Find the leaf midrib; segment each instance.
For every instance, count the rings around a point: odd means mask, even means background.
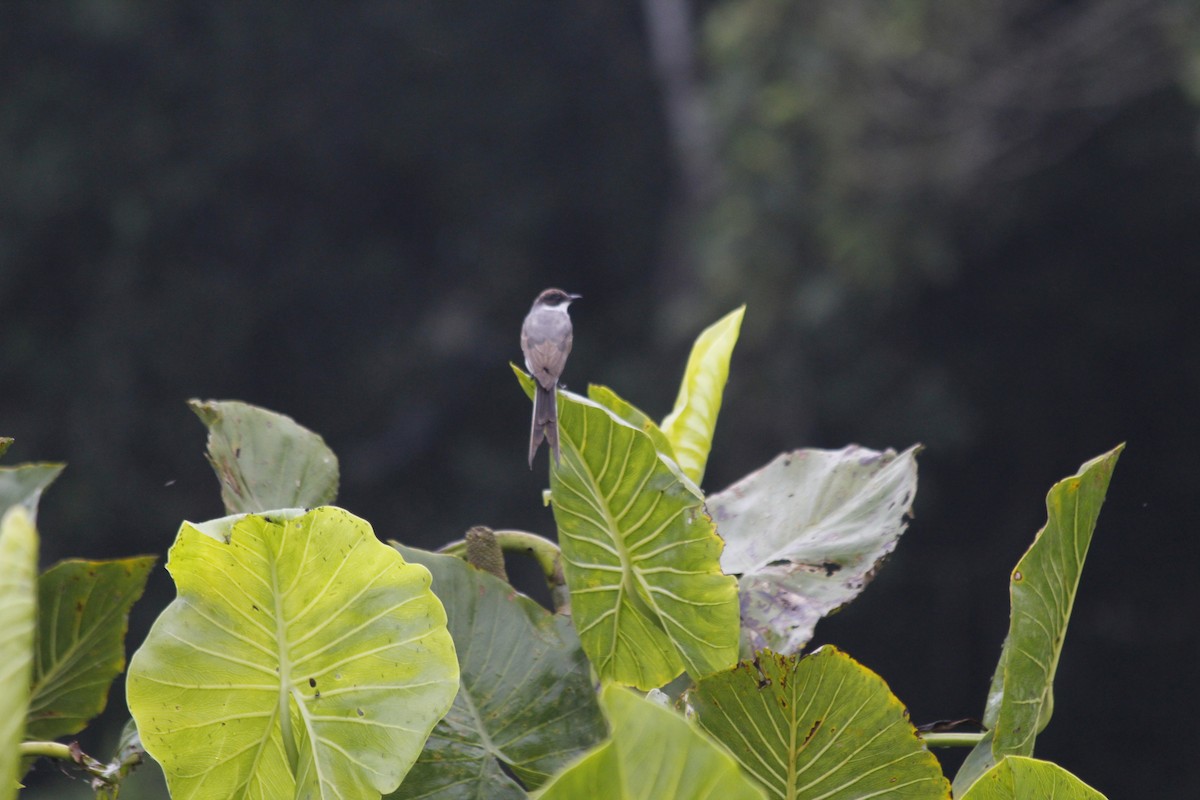
[[[631,569],[628,550],[621,537],[611,536],[616,526],[609,504],[609,498],[601,490],[587,462],[582,457],[581,451],[583,443],[576,443],[572,438],[568,429],[562,428],[562,437],[568,445],[571,458],[569,462],[577,475],[587,481],[595,497],[606,526],[614,545],[620,563],[622,576],[617,588],[618,595],[612,622],[613,632],[610,638],[610,646],[605,658],[608,663],[615,662],[618,637],[616,633],[620,627],[620,612],[629,589],[627,584]],[[611,437],[615,435],[615,431],[610,434],[609,448],[606,453],[605,471],[611,454]],[[584,438],[586,441],[586,422],[587,412],[584,408]],[[626,464],[628,460],[628,449],[626,455]]]
[[[278,674],[279,684],[279,694],[277,706],[281,735],[292,773],[295,774],[299,763],[299,756],[293,732],[289,706],[291,675],[291,662],[287,636],[287,621],[283,612],[283,595],[280,584],[278,569],[278,553],[269,547],[263,547],[269,563],[273,608],[276,625],[275,633],[279,666]],[[265,527],[272,525],[264,520]]]

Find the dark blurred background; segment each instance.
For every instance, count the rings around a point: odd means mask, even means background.
[[[741,302],[749,304],[705,484],[716,491],[788,448],[925,444],[915,521],[874,586],[816,632],[882,674],[918,721],[979,715],[1007,624],[1007,574],[1045,520],[1044,492],[1087,459],[1127,441],[1093,544],[1058,673],[1055,714],[1037,749],[1112,797],[1195,797],[1197,612],[1196,415],[1200,389],[1200,13],[1190,0],[907,0],[433,1],[277,4],[224,0],[9,2],[0,5],[0,433],[17,439],[4,463],[63,459],[70,467],[42,501],[43,560],[166,552],[181,521],[221,515],[218,487],[203,457],[204,429],[185,407],[187,398],[240,398],[287,414],[323,435],[342,461],[340,504],[371,521],[381,536],[434,547],[478,523],[552,533],[552,516],[540,503],[546,464],[525,468],[529,408],[506,363],[520,358],[517,329],[535,293],[551,284],[577,292],[575,350],[564,379],[573,390],[604,382],[657,417],[669,410],[692,337]],[[131,620],[131,651],[173,592],[161,567]],[[42,762],[31,797],[83,797],[89,793]],[[85,749],[106,750],[122,720],[114,711],[84,737]],[[152,769],[128,797],[158,797]]]

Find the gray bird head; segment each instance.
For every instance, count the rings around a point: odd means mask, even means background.
[[[581,295],[568,293],[556,288],[548,288],[541,292],[535,300],[533,306],[538,307],[556,308],[565,310],[573,300],[581,299]]]

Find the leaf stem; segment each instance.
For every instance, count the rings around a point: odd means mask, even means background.
[[[46,757],[73,761],[77,760],[70,745],[54,741],[31,741],[19,743],[18,748],[18,754],[21,758],[30,757]]]
[[[951,732],[944,732],[940,733],[923,733],[919,734],[927,747],[975,747],[983,738],[985,733]]]
[[[131,737],[127,732],[122,738],[122,745],[114,759],[107,763],[102,763],[81,750],[77,741],[66,744],[55,741],[35,741],[23,742],[18,745],[18,757],[23,758],[34,758],[45,757],[74,762],[91,776],[91,787],[95,792],[98,800],[117,797],[120,781],[142,763],[144,752],[135,729]]]
[[[504,552],[521,552],[533,557],[542,570],[550,590],[555,610],[560,613],[569,613],[569,595],[562,569],[561,552],[557,544],[541,536],[523,530],[508,529],[493,531],[495,539]],[[439,552],[464,558],[467,554],[467,540],[458,540],[441,547]]]

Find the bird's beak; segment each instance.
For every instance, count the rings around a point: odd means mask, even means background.
[[[579,300],[577,299],[582,299],[582,295],[576,294],[568,294],[569,299],[572,301]]]

